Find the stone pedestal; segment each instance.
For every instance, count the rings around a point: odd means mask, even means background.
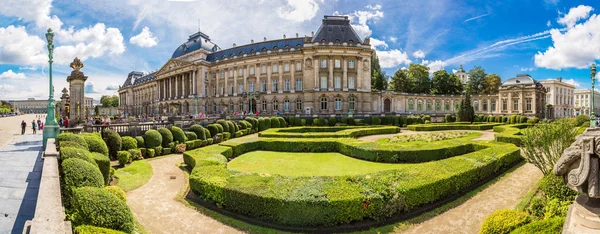
[[[70,97],[69,102],[70,102],[69,125],[68,127],[72,127],[77,125],[85,121],[87,117],[85,114],[84,90],[85,82],[88,78],[80,69],[84,67],[83,63],[77,58],[70,65],[73,70],[69,76],[67,77],[67,81],[69,84]]]
[[[578,196],[573,205],[570,206],[565,223],[563,227],[563,234],[569,234],[600,233],[600,199],[590,198],[584,195]]]

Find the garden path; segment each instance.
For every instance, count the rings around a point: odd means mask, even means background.
[[[513,209],[524,195],[534,187],[537,182],[541,179],[542,175],[541,171],[532,164],[527,163],[483,190],[473,197],[461,204],[424,222],[417,224],[402,232],[407,234],[414,233],[478,233],[485,218],[495,211],[501,209]]]
[[[240,233],[238,230],[223,224],[205,215],[194,210],[175,200],[178,193],[186,184],[186,177],[184,173],[177,165],[183,161],[182,156],[179,154],[148,161],[153,168],[153,175],[149,182],[143,186],[127,193],[127,202],[136,216],[139,222],[151,233]]]
[[[360,140],[369,142],[373,142],[383,138],[388,138],[401,135],[406,135],[419,134],[437,132],[448,132],[457,131],[476,132],[483,133],[480,137],[472,139],[475,140],[494,140],[494,134],[493,130],[480,131],[470,130],[454,130],[432,131],[419,131],[403,130],[399,133],[389,134],[373,135],[361,137],[357,138]]]

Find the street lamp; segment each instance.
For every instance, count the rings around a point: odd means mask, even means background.
[[[257,97],[261,94],[257,91],[255,92],[245,92],[244,91],[243,96],[249,100],[249,114],[254,114],[253,110],[252,109],[252,102],[253,98],[259,98]]]
[[[594,112],[595,104],[595,91],[594,86],[595,86],[596,66],[594,62],[591,66],[590,70],[590,74],[592,81],[591,101],[590,120],[590,127],[596,127],[596,117]]]
[[[54,48],[53,41],[54,34],[50,28],[49,28],[46,34],[46,37],[48,44],[47,46],[49,54],[49,97],[47,107],[47,112],[43,134],[43,147],[46,148],[47,139],[52,138],[56,138],[60,130],[55,118],[55,105],[53,97],[54,87],[53,88],[52,75],[53,51]]]

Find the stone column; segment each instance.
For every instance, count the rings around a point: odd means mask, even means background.
[[[228,96],[229,91],[228,80],[229,77],[228,70],[225,70],[224,73],[224,96]]]
[[[220,72],[221,71],[217,70],[215,76],[216,76],[215,81],[215,96],[219,96],[220,92],[219,87]]]
[[[347,77],[348,66],[347,57],[343,57],[342,63],[343,73],[342,81],[343,85],[343,90],[347,90],[348,88],[348,75]]]
[[[278,70],[278,92],[281,94],[284,86],[283,81],[283,64],[281,62],[277,62]]]
[[[197,70],[193,70],[192,77],[192,95],[197,95]]]
[[[233,95],[236,96],[237,96],[238,88],[237,81],[238,73],[237,75],[239,68],[237,67],[235,67],[233,72],[234,78],[234,86]],[[235,103],[234,105],[236,105]]]
[[[312,66],[314,73],[314,88],[316,89],[320,89],[320,71],[319,73],[320,67],[320,60],[318,61],[314,61],[314,59],[312,59],[313,61],[313,66]]]
[[[328,90],[333,90],[334,87],[333,82],[334,77],[333,75],[334,65],[334,61],[333,57],[330,56],[328,59],[328,72],[329,70],[328,77]]]
[[[272,88],[272,66],[269,62],[267,65],[267,84],[266,91],[267,93],[271,93],[273,91]]]
[[[295,78],[296,66],[296,62],[292,60],[291,62],[290,60],[290,76],[291,74],[290,83],[290,90],[291,92],[295,92],[296,84]],[[294,108],[292,108],[292,102],[290,99],[290,110],[295,110],[295,102],[294,104]]]
[[[361,57],[357,57],[355,64],[356,69],[355,88],[358,89],[363,89],[363,81],[364,83],[361,73],[362,75],[362,59]],[[415,102],[415,106],[416,108],[416,104]]]

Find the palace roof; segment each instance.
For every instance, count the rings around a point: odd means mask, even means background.
[[[358,43],[362,43],[362,41],[358,35],[354,30],[350,24],[350,21],[347,16],[325,16],[319,29],[313,38],[311,42],[339,42]]]

